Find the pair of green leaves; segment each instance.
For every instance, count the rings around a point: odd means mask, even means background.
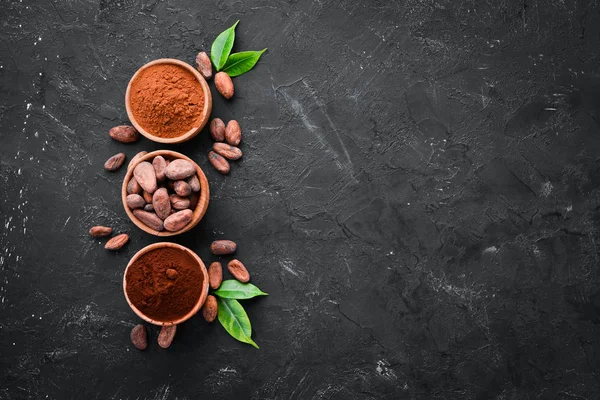
[[[235,29],[239,22],[238,20],[234,25],[218,35],[211,47],[211,60],[216,71],[224,71],[231,77],[239,76],[251,70],[258,61],[263,53],[267,50],[266,48],[260,51],[247,51],[230,54],[235,40]]]
[[[255,297],[268,295],[254,285],[249,283],[242,283],[236,280],[227,280],[222,282],[221,286],[213,294],[217,296],[218,306],[218,319],[221,324],[230,335],[241,342],[249,344],[258,349],[258,345],[251,338],[252,332],[251,323],[245,310],[238,300],[249,299]]]

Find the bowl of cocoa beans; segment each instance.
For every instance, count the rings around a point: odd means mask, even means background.
[[[202,169],[190,158],[180,153],[167,150],[158,150],[142,156],[129,165],[128,170],[123,181],[122,192],[122,200],[125,211],[133,223],[145,232],[157,236],[164,237],[177,235],[188,231],[198,224],[207,210],[210,195],[208,181]]]
[[[152,324],[166,326],[179,324],[187,320],[197,313],[203,305],[207,298],[209,289],[209,279],[207,269],[198,255],[188,248],[174,243],[162,242],[149,245],[137,252],[131,259],[126,268],[123,279],[123,288],[126,300],[131,309],[142,319]]]

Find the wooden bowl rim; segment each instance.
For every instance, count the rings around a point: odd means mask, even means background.
[[[123,180],[122,191],[122,203],[126,213],[132,222],[139,228],[145,232],[155,236],[164,237],[168,237],[178,235],[187,232],[198,224],[205,214],[208,207],[210,195],[209,183],[203,171],[195,161],[188,157],[180,153],[169,150],[157,150],[140,157],[134,165],[129,166],[126,174]],[[178,231],[173,232],[165,231],[157,231],[147,226],[136,217],[128,206],[126,201],[127,195],[127,185],[133,174],[133,171],[138,164],[153,158],[158,155],[167,156],[170,158],[179,158],[184,159],[192,163],[195,167],[200,183],[200,197],[197,205],[193,213],[192,219],[188,225]]]
[[[210,116],[212,109],[212,97],[210,89],[206,80],[197,70],[187,63],[180,60],[169,58],[163,58],[154,60],[145,64],[136,71],[130,80],[126,89],[125,100],[126,111],[129,119],[133,126],[144,136],[150,140],[156,142],[170,144],[181,143],[189,140],[196,136],[206,125]],[[132,83],[139,74],[144,70],[154,65],[167,64],[180,66],[193,74],[202,86],[204,94],[204,108],[200,125],[191,129],[186,133],[180,136],[173,138],[164,138],[156,136],[144,129],[136,120],[131,109],[130,102],[130,94]]]
[[[175,243],[165,242],[159,242],[145,247],[138,251],[130,260],[125,270],[123,277],[123,288],[126,300],[131,309],[142,319],[154,325],[165,326],[181,324],[186,321],[197,313],[205,302],[208,295],[209,285],[208,273],[205,265],[200,257],[190,249],[184,246]],[[127,293],[127,282],[126,278],[129,267],[144,254],[148,252],[160,248],[174,248],[188,253],[196,260],[200,268],[203,279],[203,284],[201,292],[197,302],[192,309],[185,315],[177,320],[169,321],[157,321],[147,316],[134,306],[130,300]]]

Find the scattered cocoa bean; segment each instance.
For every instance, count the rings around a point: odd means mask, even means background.
[[[215,118],[211,121],[210,126],[210,133],[213,139],[214,140],[218,142],[223,142],[225,139],[225,125],[223,121],[219,118]]]
[[[188,209],[179,211],[171,215],[164,220],[164,227],[167,231],[174,232],[178,231],[182,229],[189,224],[192,219],[193,215],[192,211]]]
[[[146,204],[143,209],[145,211],[150,212],[154,212],[154,208],[153,204],[149,203],[151,204]]]
[[[104,165],[104,169],[111,172],[116,171],[123,165],[125,158],[126,157],[124,153],[119,153],[114,155],[107,160]]]
[[[239,124],[236,120],[232,120],[227,123],[225,134],[226,142],[233,146],[238,146],[242,139],[242,133],[241,128]]]
[[[141,324],[137,324],[131,331],[130,336],[131,341],[136,348],[140,350],[145,350],[147,347],[147,331],[145,326]]]
[[[141,157],[142,157],[149,153],[146,151],[142,151],[138,153],[131,159],[131,160],[128,165],[128,170],[132,168],[137,162]]]
[[[196,57],[196,61],[197,69],[206,80],[210,79],[213,75],[212,64],[210,59],[206,52],[200,52]]]
[[[199,192],[201,188],[200,182],[198,177],[197,174],[195,174],[190,177],[186,179],[186,181],[190,186],[192,191],[195,192]]]
[[[131,143],[137,141],[139,138],[139,134],[135,128],[131,126],[125,125],[120,125],[122,126],[117,126],[110,129],[109,134],[111,138],[120,142],[125,143]]]
[[[110,239],[105,245],[105,249],[110,250],[118,250],[122,248],[128,241],[130,237],[126,234],[120,234]]]
[[[187,196],[191,194],[192,190],[189,184],[182,180],[178,180],[180,181],[175,181],[174,186],[174,190],[176,194],[183,197]]]
[[[207,322],[212,323],[216,319],[218,312],[218,304],[216,298],[212,295],[208,295],[206,300],[202,308],[202,313],[204,318]]]
[[[190,162],[186,160],[182,159],[176,159],[171,162],[167,167],[165,171],[167,178],[174,180],[181,180],[193,175],[196,171],[194,165]]]
[[[228,162],[225,158],[218,154],[213,151],[210,151],[208,155],[209,160],[215,169],[222,174],[227,175],[230,171],[230,166]]]
[[[154,194],[152,200],[153,207],[156,214],[160,219],[165,220],[171,213],[171,204],[168,192],[166,188],[158,188]]]
[[[153,168],[154,168],[157,181],[163,181],[165,178],[165,172],[167,165],[166,160],[161,155],[155,157],[152,161]]]
[[[132,176],[127,185],[127,193],[130,194],[140,194],[143,190],[135,178],[135,177]]]
[[[142,194],[142,196],[146,203],[152,203],[153,199],[153,195],[149,193],[144,191]]]
[[[134,216],[140,220],[144,224],[150,228],[159,231],[163,231],[164,229],[163,221],[154,213],[137,209],[133,211]]]
[[[134,176],[141,187],[147,192],[151,194],[157,189],[157,183],[155,171],[153,165],[146,161],[143,161],[137,165],[134,169]]]
[[[104,226],[93,226],[89,231],[90,235],[97,238],[99,237],[103,237],[111,235],[113,230],[112,228]]]
[[[246,268],[243,263],[236,259],[233,259],[228,264],[228,269],[230,273],[234,276],[234,278],[243,283],[247,283],[250,279],[250,276]]]
[[[220,71],[215,76],[215,85],[218,91],[224,98],[229,99],[234,95],[234,87],[233,83],[231,79],[227,73]]]
[[[177,270],[172,268],[168,268],[166,271],[166,274],[168,278],[172,280],[176,279],[178,274]]]
[[[242,152],[239,148],[225,143],[220,143],[218,142],[213,144],[213,150],[217,153],[226,158],[230,160],[239,160],[242,156]]]
[[[174,194],[170,195],[170,200],[172,208],[176,210],[183,210],[189,208],[190,204],[190,200],[186,198],[184,198]]]
[[[210,247],[212,254],[217,255],[226,255],[234,253],[236,250],[237,246],[235,242],[228,240],[218,240],[211,243]]]
[[[139,208],[143,208],[145,206],[146,202],[143,197],[137,194],[131,194],[126,197],[126,201],[127,205],[131,210]]]
[[[209,267],[208,271],[209,279],[209,284],[211,289],[215,290],[219,288],[221,284],[223,279],[222,266],[220,262],[213,262]]]
[[[166,349],[170,346],[173,340],[176,333],[177,325],[170,325],[168,326],[162,326],[161,330],[158,337],[158,342],[159,346]]]

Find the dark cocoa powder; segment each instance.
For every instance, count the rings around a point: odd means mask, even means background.
[[[146,253],[139,258],[128,268],[126,277],[128,297],[135,307],[150,318],[162,322],[171,321],[181,318],[191,310],[199,299],[203,283],[203,276],[195,259],[189,253],[173,248],[159,248]]]

